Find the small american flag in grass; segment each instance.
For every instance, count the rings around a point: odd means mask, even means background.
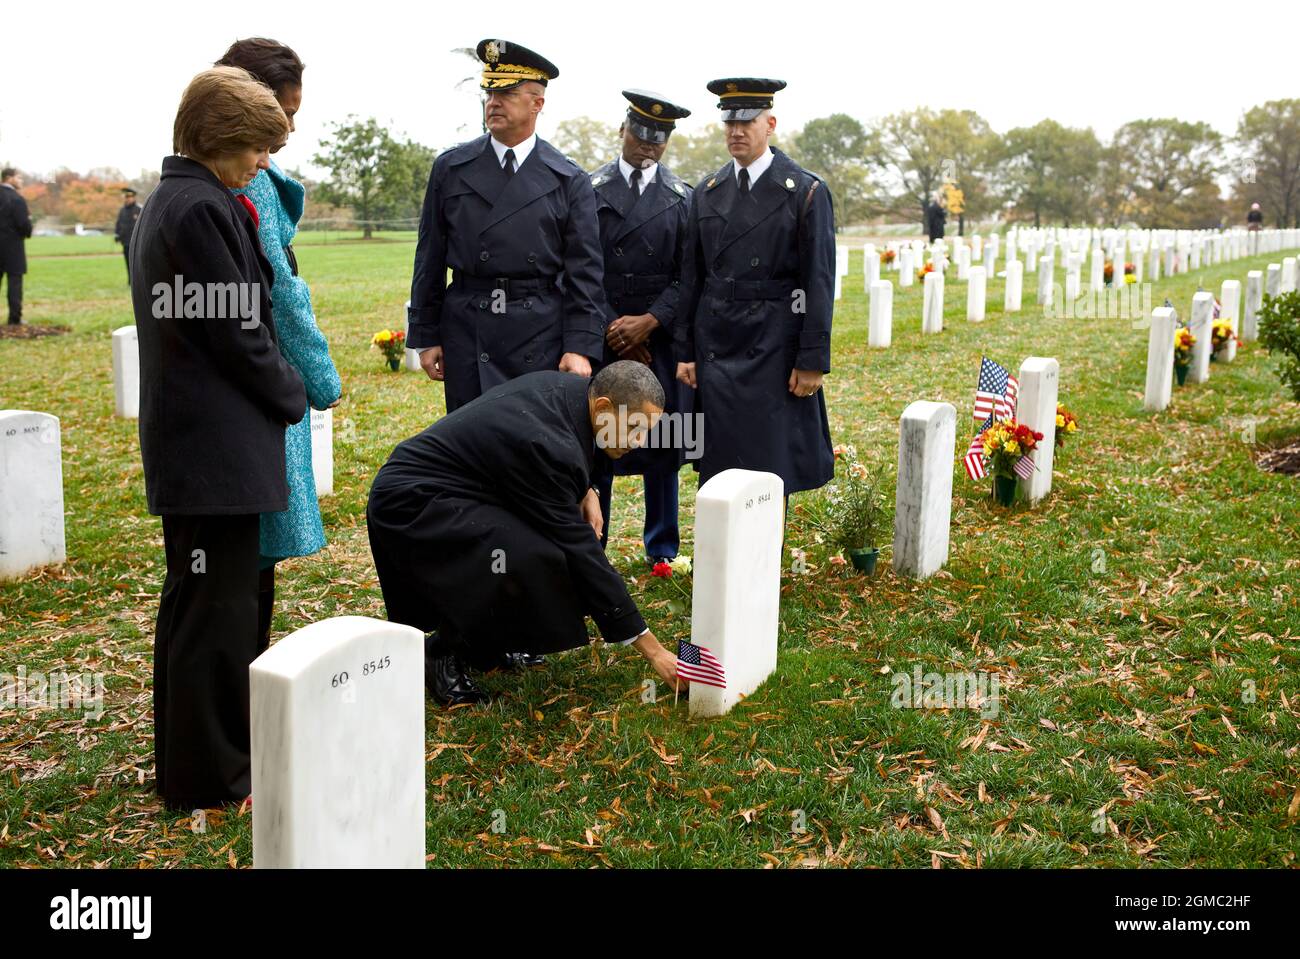
[[[677,669],[678,675],[691,681],[724,689],[726,684],[725,672],[720,661],[705,647],[696,645],[680,639],[677,660]]]
[[[1009,371],[993,361],[982,356],[975,398],[973,418],[981,423],[990,417],[1003,419],[1014,416],[1018,391],[1018,381]]]
[[[964,464],[968,474],[972,480],[978,480],[985,477],[986,473],[984,461],[982,436],[984,431],[992,425],[994,419],[990,416],[983,424],[972,441],[964,458]]]

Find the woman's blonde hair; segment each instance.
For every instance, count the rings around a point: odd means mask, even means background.
[[[289,134],[289,122],[273,93],[244,69],[233,67],[214,67],[196,75],[184,91],[175,119],[173,135],[173,152],[201,160],[236,154],[250,148],[275,147]]]

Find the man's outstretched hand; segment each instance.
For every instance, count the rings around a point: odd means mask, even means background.
[[[687,690],[689,683],[686,679],[678,676],[677,669],[677,658],[662,645],[652,632],[647,632],[632,644],[651,664],[657,674],[670,688],[678,692]]]
[[[589,489],[580,504],[581,511],[584,521],[591,525],[595,533],[596,538],[600,539],[603,529],[604,520],[601,510],[599,498],[595,489]]]

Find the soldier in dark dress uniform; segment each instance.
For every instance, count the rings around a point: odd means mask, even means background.
[[[620,131],[623,142],[621,155],[593,172],[605,272],[605,294],[608,303],[605,360],[632,359],[649,364],[665,391],[667,420],[661,421],[647,448],[607,463],[596,480],[607,537],[614,475],[643,475],[645,496],[644,546],[649,563],[676,557],[679,545],[678,514],[678,472],[685,456],[685,420],[693,410],[691,391],[677,380],[671,333],[679,315],[680,281],[691,189],[661,161],[676,120],[689,116],[690,111],[646,90],[623,90],[630,105]]]
[[[368,533],[389,619],[426,631],[426,686],[436,701],[450,705],[477,702],[487,698],[467,674],[467,664],[521,650],[539,654],[588,644],[585,618],[590,615],[607,642],[634,645],[671,687],[676,680],[676,659],[651,633],[599,543],[601,515],[590,481],[596,460],[620,456],[644,442],[663,407],[663,389],[644,364],[616,361],[591,379],[558,371],[536,372],[495,387],[397,446],[372,483],[367,512]]]
[[[679,379],[697,388],[696,403],[704,425],[703,455],[697,466],[701,484],[723,470],[736,467],[780,474],[787,494],[821,487],[833,477],[833,455],[821,379],[829,369],[835,266],[835,231],[832,199],[824,182],[768,143],[777,122],[770,112],[774,93],[785,87],[784,81],[752,78],[730,78],[712,81],[707,88],[718,96],[732,161],[697,185],[692,201],[680,320],[675,331]]]
[[[114,237],[116,242],[122,245],[128,276],[128,283],[130,278],[130,249],[131,239],[136,223],[140,216],[141,208],[136,201],[136,190],[128,188],[123,190],[124,205],[120,210],[117,218]]]
[[[559,76],[555,65],[527,48],[500,40],[483,40],[476,49],[484,65],[480,87],[487,92],[484,121],[490,133],[439,154],[433,165],[421,215],[408,319],[407,346],[420,352],[422,366],[432,379],[444,381],[447,410],[453,411],[492,387],[528,372],[559,369],[590,376],[592,362],[602,356],[605,323],[602,267],[594,195],[588,175],[534,132],[548,80]],[[446,269],[454,271],[448,287]]]

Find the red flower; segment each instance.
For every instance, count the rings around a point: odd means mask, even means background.
[[[656,577],[666,578],[670,578],[673,574],[672,568],[668,562],[657,562],[652,569],[652,575]]]

